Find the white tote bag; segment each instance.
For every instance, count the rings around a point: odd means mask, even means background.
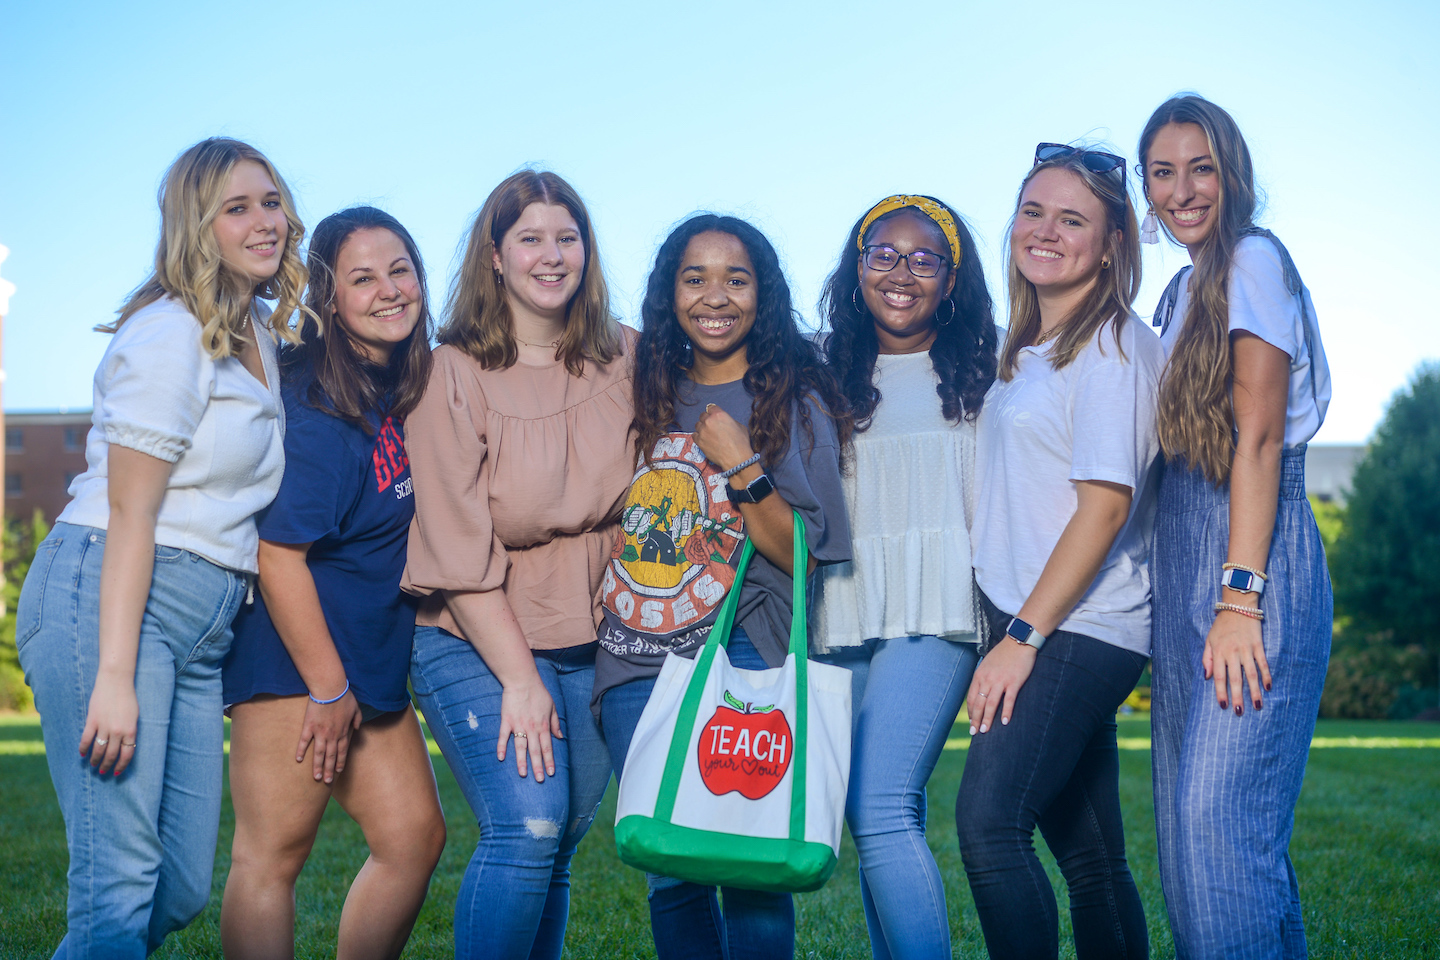
[[[849,670],[807,660],[805,572],[808,560],[803,521],[795,513],[795,591],[789,655],[780,669],[744,670],[732,667],[725,652],[753,547],[748,538],[733,583],[705,645],[692,660],[669,653],[632,739],[618,796],[616,838],[621,859],[634,867],[695,883],[770,891],[803,892],[821,888],[834,869],[841,839],[851,750],[851,680]]]

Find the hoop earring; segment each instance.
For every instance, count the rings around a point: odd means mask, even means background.
[[[951,309],[949,317],[943,321],[939,317],[938,309],[935,316],[935,322],[937,326],[947,326],[954,321],[957,313],[957,308],[953,299],[947,298],[944,302],[950,305]]]
[[[868,308],[858,301],[857,297],[859,290],[857,286],[852,292],[852,304],[860,315],[864,316],[868,315]]]
[[[1101,260],[1101,266],[1102,270],[1106,270],[1110,269],[1111,261],[1107,258]]]

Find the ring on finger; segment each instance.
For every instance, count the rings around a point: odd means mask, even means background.
[[[107,745],[109,741],[108,738],[104,738],[96,737],[94,741],[96,745],[103,747]]]
[[[988,698],[988,694],[984,693],[979,693],[980,698]]]
[[[134,747],[137,745],[137,741],[123,741],[122,739],[121,743],[122,747]]]
[[[528,739],[528,735],[522,732],[516,732],[511,735],[517,739]]]

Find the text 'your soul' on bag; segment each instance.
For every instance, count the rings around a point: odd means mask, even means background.
[[[754,543],[747,538],[734,580],[706,642],[693,660],[669,653],[633,736],[619,789],[615,835],[621,859],[629,865],[658,874],[701,884],[783,892],[804,892],[821,888],[834,870],[841,839],[851,747],[851,680],[849,670],[808,660],[805,575],[808,563],[803,520],[794,514],[794,605],[788,657],[780,669],[744,670],[731,667],[726,650]]]

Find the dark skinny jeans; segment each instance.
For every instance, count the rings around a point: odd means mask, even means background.
[[[1018,695],[1009,725],[1001,725],[998,714],[989,731],[971,738],[956,809],[957,829],[965,868],[990,956],[1010,960],[1049,960],[1058,956],[1058,911],[1052,887],[1031,842],[1037,825],[1067,881],[1078,960],[1148,957],[1148,940],[1142,903],[1126,861],[1119,795],[1115,712],[1136,684],[1147,658],[1081,634],[1056,630],[1037,657],[1034,669]]]

